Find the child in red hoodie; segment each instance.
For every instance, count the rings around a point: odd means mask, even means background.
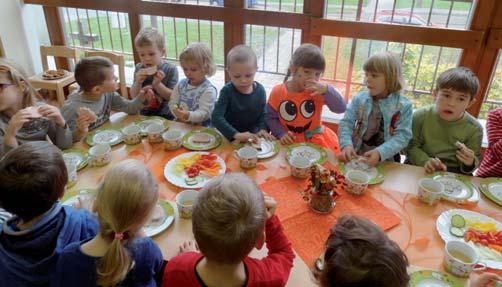
[[[166,267],[164,275],[163,286],[222,286],[258,286],[262,287],[273,286],[284,286],[288,280],[290,271],[293,265],[294,254],[289,241],[283,232],[282,225],[275,213],[276,203],[272,198],[263,196],[256,184],[244,174],[233,173],[219,176],[207,183],[195,200],[192,218],[193,230],[196,242],[185,242],[181,248],[181,254],[169,261]],[[265,240],[268,251],[268,256],[259,260],[247,256],[254,247],[260,248]],[[201,251],[196,251],[196,244]]]

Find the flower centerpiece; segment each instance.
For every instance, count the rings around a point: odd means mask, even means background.
[[[335,189],[339,184],[345,184],[341,173],[328,169],[327,169],[317,164],[310,167],[310,173],[309,184],[302,194],[303,198],[308,202],[313,211],[320,213],[330,213],[336,204],[335,200],[338,195]]]

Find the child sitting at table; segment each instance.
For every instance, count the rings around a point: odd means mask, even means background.
[[[338,218],[336,225],[331,229],[330,234],[326,242],[326,249],[324,253],[324,263],[321,270],[316,275],[321,287],[377,286],[382,287],[407,287],[410,278],[407,272],[408,260],[405,254],[394,241],[390,240],[383,230],[369,220],[350,215],[345,215]]]
[[[166,267],[164,274],[163,286],[249,286],[284,286],[287,282],[292,265],[295,256],[290,243],[283,231],[279,218],[275,215],[276,203],[272,198],[264,196],[255,183],[244,174],[232,173],[216,177],[207,183],[198,194],[193,206],[192,225],[196,243],[201,253],[197,252],[194,243],[185,243],[181,248],[182,254],[170,260]],[[248,256],[254,247],[261,248],[265,239],[268,251],[267,257],[260,259],[255,259]]]
[[[337,134],[329,128],[323,126],[321,122],[323,106],[325,105],[332,111],[336,113],[343,113],[346,108],[345,102],[339,93],[330,85],[319,82],[321,75],[325,69],[325,59],[319,47],[311,44],[303,44],[295,50],[291,58],[287,74],[283,83],[275,86],[271,92],[267,107],[267,124],[274,136],[278,138],[283,145],[304,142],[310,142],[332,150],[336,154],[340,153]]]
[[[257,63],[256,54],[249,46],[241,45],[231,48],[227,56],[227,72],[230,78],[231,82],[226,84],[221,90],[220,94],[212,114],[212,123],[229,141],[246,142],[250,141],[257,142],[260,136],[273,141],[275,137],[268,133],[265,120],[266,110],[266,92],[263,86],[254,80],[257,69]]]
[[[400,162],[400,151],[405,148],[412,137],[411,129],[412,121],[412,103],[400,93],[404,88],[404,81],[399,58],[390,52],[384,52],[373,55],[367,59],[363,66],[367,91],[363,91],[352,97],[344,116],[340,123],[338,131],[341,151],[339,159],[344,162],[348,162],[359,155],[363,156],[367,164],[375,167],[379,162],[391,159]]]
[[[426,172],[445,171],[467,174],[472,174],[479,162],[480,150],[483,134],[483,130],[477,119],[470,115],[466,110],[473,101],[478,91],[479,82],[476,76],[470,69],[463,67],[455,67],[447,70],[440,74],[436,82],[436,86],[432,93],[436,104],[416,110],[413,116],[413,137],[407,149],[407,163],[424,167]]]
[[[58,262],[52,286],[157,286],[156,276],[162,276],[163,257],[159,248],[153,240],[147,237],[142,237],[142,228],[150,218],[158,201],[158,186],[150,171],[144,164],[136,160],[124,160],[111,168],[105,176],[97,192],[93,208],[98,216],[100,227],[99,233],[93,238],[68,245],[63,251]]]
[[[214,85],[205,77],[214,75],[216,71],[216,67],[213,61],[213,56],[211,51],[207,45],[199,42],[188,44],[181,53],[179,57],[186,78],[181,80],[175,87],[171,95],[169,102],[169,108],[172,113],[179,121],[206,126],[210,126],[210,117],[213,110],[217,95],[217,91]]]
[[[492,109],[488,114],[487,119],[486,126],[488,141],[488,146],[484,154],[483,158],[479,167],[476,173],[476,176],[483,177],[502,177],[502,108]]]
[[[77,210],[69,206],[63,206],[57,201],[63,196],[68,179],[66,166],[61,153],[57,147],[45,141],[35,141],[26,143],[8,152],[0,162],[0,206],[14,215],[0,226],[0,282],[9,286],[48,286],[52,276],[55,271],[57,261],[64,247],[73,242],[77,242],[94,236],[98,230],[98,224],[94,216],[85,210]]]
[[[58,108],[41,102],[37,102],[36,96],[36,92],[28,82],[26,75],[18,65],[2,57],[0,60],[0,157],[10,150],[25,142],[46,140],[48,136],[52,142],[57,146],[62,149],[70,147],[72,143],[72,134]]]
[[[125,112],[129,114],[137,114],[143,106],[146,99],[145,90],[140,91],[138,95],[135,99],[131,100],[126,99],[116,92],[118,86],[113,64],[109,59],[98,56],[93,57],[87,57],[80,60],[75,67],[75,78],[81,89],[75,92],[69,96],[61,110],[64,117],[73,133],[73,140],[78,141],[82,138],[90,131],[100,126],[109,119],[111,110],[116,110]]]
[[[168,104],[172,91],[178,80],[178,72],[176,66],[163,59],[165,55],[165,38],[156,28],[146,27],[140,30],[135,39],[134,43],[141,62],[136,65],[135,69],[134,82],[131,88],[131,94],[134,99],[138,95],[141,89],[150,94],[150,100],[145,108],[141,112],[142,115],[155,115],[173,119],[169,111]]]

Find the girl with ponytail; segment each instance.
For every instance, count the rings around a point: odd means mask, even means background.
[[[149,219],[158,199],[158,186],[149,170],[141,162],[134,160],[125,160],[113,166],[106,175],[97,192],[93,208],[97,214],[100,226],[100,233],[93,239],[68,245],[61,255],[58,263],[53,286],[153,286],[157,286],[156,279],[157,274],[162,274],[163,257],[159,248],[150,238],[141,238],[141,228]]]

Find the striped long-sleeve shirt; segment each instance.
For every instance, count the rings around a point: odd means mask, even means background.
[[[488,141],[488,147],[485,152],[483,159],[476,174],[477,176],[484,177],[502,177],[502,108],[498,108],[490,111],[487,118],[487,123],[486,125]]]

